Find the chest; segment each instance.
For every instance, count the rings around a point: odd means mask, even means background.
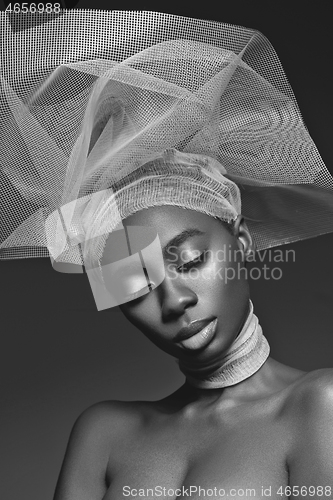
[[[171,418],[145,429],[128,439],[123,439],[114,455],[110,457],[107,474],[109,488],[103,500],[146,498],[152,499],[165,498],[169,499],[186,498],[197,500],[204,498],[224,499],[229,496],[235,499],[245,498],[262,499],[270,496],[270,500],[287,498],[283,490],[288,484],[288,473],[286,465],[286,453],[288,445],[288,433],[283,423],[267,418],[243,418],[239,415],[231,415],[229,420],[199,419],[199,421],[177,421]]]

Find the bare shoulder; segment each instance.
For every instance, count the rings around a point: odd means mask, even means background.
[[[133,436],[133,432],[138,432],[147,411],[145,404],[117,401],[103,401],[92,405],[82,411],[75,421],[71,431],[55,492],[54,500],[96,500],[102,498],[106,491],[107,486],[105,473],[110,455],[117,453],[118,443]]]
[[[302,404],[302,407],[307,401],[313,405],[313,403],[328,405],[333,404],[333,368],[325,368],[323,369],[318,369],[307,373],[300,378],[294,386],[290,394],[289,398],[296,405]]]
[[[292,433],[295,443],[300,443],[311,438],[316,439],[318,434],[322,433],[324,429],[333,436],[333,369],[328,368],[311,371],[307,373],[298,380],[289,393],[286,401],[289,412]]]
[[[126,401],[108,400],[96,403],[88,407],[79,415],[74,425],[77,427],[82,427],[86,433],[90,432],[95,433],[102,434],[106,437],[119,436],[119,433],[127,433],[131,430],[135,430],[136,428],[140,427],[150,411],[151,406],[149,402],[139,401]]]
[[[289,450],[287,460],[290,473],[290,484],[309,486],[315,484],[322,485],[331,484],[333,469],[333,369],[320,369],[308,373],[301,378],[289,395],[290,419],[290,431]]]

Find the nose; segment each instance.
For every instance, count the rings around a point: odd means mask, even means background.
[[[166,277],[160,286],[162,305],[162,317],[163,321],[169,321],[182,315],[188,307],[194,306],[198,301],[198,295],[187,285],[181,282],[175,283],[179,280],[171,280]]]

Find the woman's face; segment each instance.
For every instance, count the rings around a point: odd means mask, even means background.
[[[165,277],[161,284],[145,295],[121,305],[120,309],[129,321],[145,334],[150,340],[164,351],[182,361],[185,365],[202,371],[214,369],[236,337],[247,316],[249,304],[249,290],[242,255],[243,245],[239,236],[232,235],[225,226],[211,216],[173,206],[161,206],[143,210],[129,217],[123,221],[124,226],[149,226],[156,229],[163,249],[171,240],[186,230],[192,230],[192,235],[169,247],[164,259]],[[193,321],[218,318],[214,337],[203,346],[189,347],[177,340],[176,336],[180,329],[187,326]]]

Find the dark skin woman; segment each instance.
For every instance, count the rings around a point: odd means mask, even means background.
[[[54,500],[119,500],[123,498],[189,498],[197,500],[204,498],[272,498],[333,498],[333,372],[330,368],[306,372],[281,364],[269,356],[259,370],[241,382],[228,387],[213,389],[198,389],[186,382],[174,393],[158,401],[137,401],[133,402],[105,401],[92,405],[79,416],[73,427],[57,486]],[[162,247],[185,229],[195,229],[203,233],[190,236],[165,256],[165,279],[151,292],[119,306],[125,317],[155,344],[185,365],[190,372],[201,376],[208,375],[221,365],[221,361],[239,333],[249,313],[249,288],[245,272],[231,280],[215,279],[227,269],[245,266],[240,254],[249,255],[253,249],[253,242],[243,217],[239,215],[231,229],[213,217],[174,206],[161,206],[142,210],[124,220],[124,226],[140,225],[156,228]],[[176,338],[179,330],[194,320],[217,317],[217,328],[212,339],[185,344]],[[237,257],[223,260],[216,257],[220,248],[230,248]],[[210,249],[209,258],[199,261],[197,256]],[[198,272],[191,274],[189,268],[198,267]]]

